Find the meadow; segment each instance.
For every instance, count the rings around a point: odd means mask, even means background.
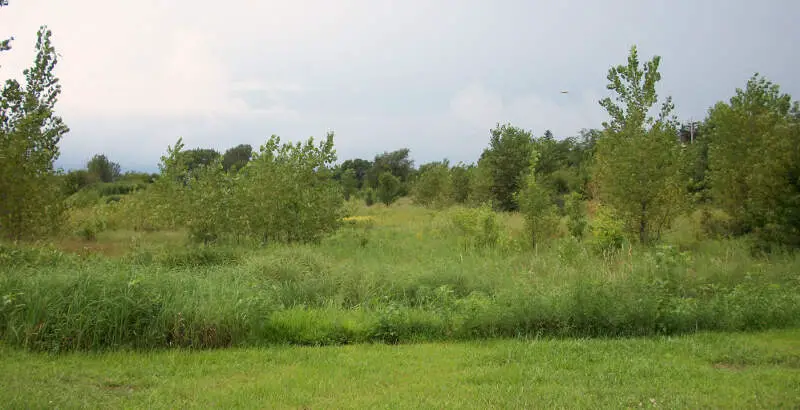
[[[249,347],[275,345],[337,345],[359,343],[405,343],[541,337],[627,337],[686,334],[701,331],[750,331],[795,327],[800,319],[800,259],[793,253],[754,254],[746,239],[703,239],[690,216],[678,222],[658,247],[626,246],[615,251],[599,251],[590,241],[564,237],[532,249],[522,234],[522,218],[516,213],[497,213],[486,208],[427,209],[403,200],[391,206],[349,204],[350,215],[336,232],[317,243],[256,245],[248,243],[195,244],[181,231],[139,232],[119,228],[100,231],[92,241],[73,236],[39,246],[5,244],[0,250],[0,338],[6,345],[47,352],[132,349]]]

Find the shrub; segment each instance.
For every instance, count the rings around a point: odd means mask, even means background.
[[[453,194],[453,189],[452,180],[447,162],[440,163],[425,164],[424,168],[420,171],[421,173],[415,180],[412,191],[414,202],[417,204],[428,207],[443,207],[449,205],[452,200]]]
[[[525,219],[526,234],[531,241],[531,244],[535,247],[540,243],[554,236],[557,231],[559,222],[556,208],[551,201],[549,193],[543,186],[536,181],[535,169],[532,165],[530,173],[525,180],[522,190],[516,195],[514,199]]]
[[[450,223],[459,237],[464,248],[482,248],[493,247],[499,242],[501,226],[496,213],[492,209],[488,204],[475,208],[455,208],[449,214]]]
[[[565,207],[565,211],[567,218],[567,225],[571,236],[577,239],[582,239],[584,235],[587,226],[586,213],[584,209],[584,203],[580,194],[576,192],[571,192],[566,198]]]
[[[401,196],[402,185],[400,180],[395,176],[388,172],[384,172],[379,176],[378,180],[377,197],[379,201],[388,206],[395,202]]]
[[[613,209],[605,205],[600,205],[597,210],[593,219],[590,224],[592,236],[591,244],[595,250],[601,253],[611,252],[621,248],[625,242],[624,223],[616,217],[616,214]]]
[[[248,238],[262,242],[316,242],[339,226],[343,211],[344,199],[339,184],[333,180],[330,167],[334,160],[333,134],[329,134],[327,140],[315,147],[313,138],[303,143],[281,145],[278,136],[272,136],[243,168],[237,171],[225,172],[220,159],[189,171],[180,152],[183,146],[181,139],[162,161],[163,176],[148,189],[147,202],[156,204],[162,201],[162,208],[153,211],[167,214],[171,221],[189,228],[190,238],[205,243],[224,237],[240,239]]]
[[[364,189],[364,195],[363,193],[365,205],[369,207],[370,206],[374,205],[376,199],[375,197],[375,193],[373,189],[368,187]]]

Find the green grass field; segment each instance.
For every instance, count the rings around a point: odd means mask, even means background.
[[[75,353],[62,355],[23,352],[17,349],[0,348],[0,400],[5,408],[440,408],[797,408],[800,404],[800,330],[787,330],[748,334],[698,334],[693,336],[606,340],[505,340],[389,346],[384,344],[329,347],[279,347],[202,351],[171,350],[152,352]]]

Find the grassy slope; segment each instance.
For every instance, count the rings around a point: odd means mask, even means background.
[[[800,329],[750,334],[702,334],[672,338],[604,340],[499,341],[388,346],[366,345],[336,347],[276,347],[264,349],[237,349],[195,352],[174,350],[146,353],[71,354],[57,356],[29,353],[0,345],[0,402],[9,408],[74,407],[219,408],[424,408],[465,407],[480,408],[639,407],[680,408],[787,408],[800,406]]]

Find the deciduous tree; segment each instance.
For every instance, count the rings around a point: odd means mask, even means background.
[[[603,123],[604,131],[596,146],[594,179],[597,185],[600,200],[614,208],[622,219],[628,232],[637,237],[641,243],[649,243],[657,239],[662,231],[680,211],[685,199],[680,147],[677,141],[677,122],[672,114],[674,106],[670,97],[665,98],[655,118],[649,113],[658,100],[656,86],[661,77],[659,71],[660,57],[656,56],[641,67],[636,46],[630,50],[627,64],[613,67],[609,70],[607,88],[615,93],[614,99],[607,97],[600,101],[612,120]]]
[[[732,216],[738,233],[754,232],[768,242],[775,242],[796,247],[800,246],[800,120],[800,109],[797,102],[792,103],[790,95],[780,92],[779,86],[756,74],[748,81],[745,89],[738,89],[728,103],[720,102],[710,110],[708,120],[709,138],[708,159],[712,196],[715,202]]]
[[[0,235],[16,239],[47,234],[61,226],[63,211],[62,185],[56,177],[53,163],[59,156],[58,142],[69,130],[54,110],[61,88],[59,81],[54,72],[57,62],[57,54],[51,40],[52,33],[46,26],[42,26],[37,34],[35,62],[31,68],[24,70],[25,86],[14,80],[7,80],[0,96]]]

